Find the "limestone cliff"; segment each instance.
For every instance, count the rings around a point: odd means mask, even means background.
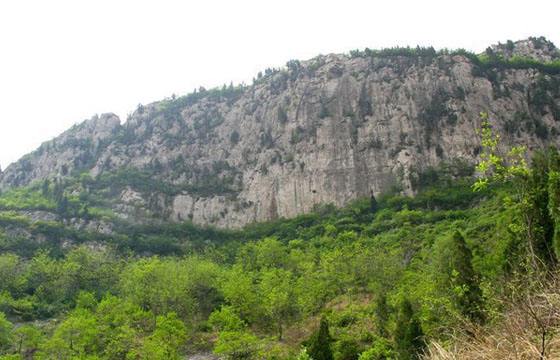
[[[210,224],[222,227],[238,227],[251,222],[291,216],[311,211],[318,204],[342,205],[356,198],[380,193],[396,186],[406,193],[413,192],[425,169],[442,163],[473,164],[480,151],[479,127],[481,110],[489,113],[492,124],[508,144],[527,144],[531,149],[557,142],[560,116],[560,71],[558,50],[544,39],[531,39],[492,47],[481,57],[463,51],[437,52],[432,49],[394,49],[321,56],[305,61],[290,61],[285,68],[269,70],[255,80],[253,85],[201,91],[182,97],[169,99],[139,107],[123,125],[114,114],[103,114],[74,127],[7,168],[0,176],[0,189],[26,185],[36,180],[60,178],[90,174],[89,190],[108,200],[114,212],[127,219],[156,218],[175,221],[190,220],[198,224]]]

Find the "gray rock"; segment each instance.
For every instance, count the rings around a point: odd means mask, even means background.
[[[185,221],[234,228],[253,222],[293,216],[311,211],[319,204],[345,205],[353,199],[383,192],[397,185],[407,194],[413,193],[420,174],[428,168],[459,159],[471,165],[478,160],[480,148],[480,111],[488,111],[493,128],[501,134],[504,146],[523,143],[534,149],[553,143],[557,144],[559,92],[553,90],[560,82],[560,76],[541,73],[535,69],[510,69],[486,74],[465,55],[364,57],[331,54],[317,57],[263,77],[253,85],[231,94],[211,92],[149,104],[136,110],[123,126],[114,114],[105,114],[76,126],[9,167],[0,176],[0,189],[24,185],[36,180],[61,177],[74,171],[88,171],[92,177],[136,169],[128,178],[129,184],[116,193],[102,192],[118,216],[131,221],[156,218],[166,221]],[[502,45],[495,48],[508,56],[521,55],[547,61],[556,58],[558,50],[527,39],[509,47]],[[534,98],[540,90],[552,99],[538,105]],[[102,224],[102,231],[111,232]]]

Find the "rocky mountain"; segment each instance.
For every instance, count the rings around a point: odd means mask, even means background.
[[[483,54],[477,55],[464,51],[436,51],[432,48],[402,48],[358,51],[321,56],[305,61],[291,60],[283,69],[270,69],[256,78],[251,86],[232,86],[209,90],[201,89],[191,94],[138,107],[123,124],[115,114],[102,114],[75,126],[8,167],[0,176],[0,191],[46,180],[62,183],[63,179],[77,179],[63,190],[69,194],[90,194],[119,217],[134,221],[153,219],[168,221],[190,220],[196,224],[235,228],[253,222],[293,216],[311,211],[317,205],[330,203],[341,206],[356,198],[379,194],[394,187],[411,194],[420,183],[430,180],[425,174],[429,169],[444,165],[453,176],[470,171],[480,152],[480,112],[488,112],[491,123],[507,144],[525,144],[532,149],[559,142],[560,100],[560,53],[554,45],[541,37],[492,46]]]

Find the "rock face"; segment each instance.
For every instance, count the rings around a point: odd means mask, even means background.
[[[10,186],[17,186],[26,185],[35,180],[70,175],[74,169],[88,167],[95,163],[97,157],[112,140],[120,127],[120,119],[114,114],[104,114],[92,118],[74,126],[53,140],[42,144],[36,151],[25,156],[17,162],[8,167],[4,173],[0,173],[0,191]]]
[[[131,220],[154,217],[175,221],[191,220],[198,224],[210,224],[222,227],[239,227],[252,222],[292,216],[311,211],[317,205],[330,203],[340,206],[356,198],[380,193],[396,186],[411,194],[425,170],[443,163],[474,164],[480,151],[479,112],[488,111],[492,124],[507,144],[527,144],[532,149],[556,142],[560,117],[560,75],[553,68],[510,66],[492,67],[482,64],[469,53],[438,53],[425,49],[415,51],[368,53],[320,56],[304,62],[290,61],[285,69],[268,71],[251,86],[208,90],[139,107],[122,126],[115,114],[104,114],[76,126],[9,167],[0,176],[0,189],[25,185],[33,181],[88,173],[96,184],[92,189],[111,201],[112,210]],[[558,50],[547,42],[540,45],[533,39],[494,47],[495,52],[503,51],[503,58],[521,55],[543,62],[559,59]]]
[[[533,37],[525,40],[515,42],[509,41],[505,44],[492,45],[487,51],[488,54],[493,52],[500,55],[506,59],[510,59],[515,57],[530,58],[543,62],[548,62],[555,61],[560,59],[560,55],[552,42],[548,41],[544,37],[536,38]]]

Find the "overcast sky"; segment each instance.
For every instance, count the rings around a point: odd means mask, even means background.
[[[307,59],[321,53],[345,52],[354,48],[429,45],[439,48],[464,48],[480,52],[493,43],[542,35],[560,45],[559,1],[448,1],[350,0],[328,1],[284,0],[280,1],[206,0],[202,1],[80,0],[0,0],[0,164],[2,168],[71,126],[98,113],[115,112],[123,119],[140,103],[148,103],[175,94],[185,94],[202,85],[208,88],[232,81],[250,83],[257,72],[266,68],[282,66],[290,59]]]

